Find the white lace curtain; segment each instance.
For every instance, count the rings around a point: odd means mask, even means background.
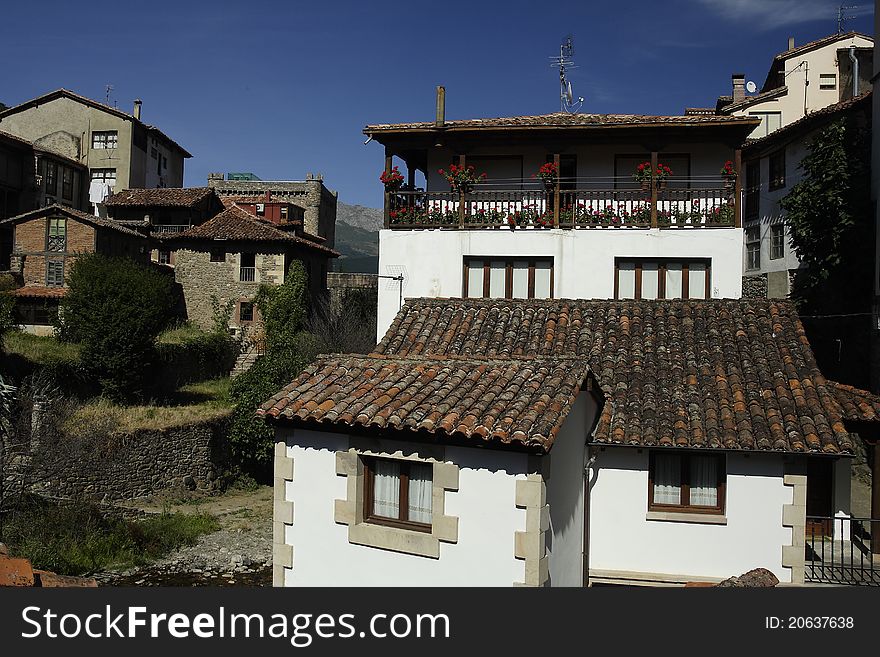
[[[655,504],[662,504],[677,505],[681,503],[681,459],[679,455],[657,453],[654,458],[655,471],[654,476],[653,500]]]
[[[433,491],[432,480],[432,466],[411,464],[409,471],[409,485],[408,516],[410,521],[428,524],[432,523],[432,495]]]
[[[694,506],[701,506],[716,507],[718,502],[717,475],[717,459],[710,456],[690,456],[690,504]]]
[[[400,486],[401,468],[399,462],[379,460],[374,463],[373,502],[373,514],[377,516],[396,519],[400,517]],[[409,477],[409,485],[407,505],[408,517],[410,521],[428,524],[432,523],[432,466],[412,463],[408,465]]]

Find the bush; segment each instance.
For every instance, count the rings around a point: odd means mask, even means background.
[[[62,339],[82,343],[81,360],[83,368],[99,385],[103,395],[121,402],[136,399],[144,393],[147,372],[156,361],[154,344],[157,336],[169,324],[174,304],[171,279],[158,271],[123,258],[113,258],[97,254],[77,257],[68,277],[68,290],[61,304],[58,329]]]
[[[97,507],[85,504],[58,504],[31,497],[12,512],[4,533],[4,540],[8,543],[11,554],[31,560],[34,567],[68,575],[81,575],[97,572],[112,566],[124,567],[144,564],[182,546],[195,544],[199,536],[220,529],[216,519],[206,514],[165,513],[134,522],[115,517],[104,516]]]

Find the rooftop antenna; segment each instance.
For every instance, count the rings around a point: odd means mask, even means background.
[[[110,100],[112,92],[114,88],[115,87],[111,84],[107,84],[105,87],[105,104],[109,106],[110,104]]]
[[[837,34],[841,34],[844,32],[845,22],[854,18],[851,16],[846,16],[847,10],[854,10],[859,8],[859,6],[851,6],[839,5],[837,13]]]
[[[583,97],[578,97],[577,102],[574,102],[571,83],[566,79],[566,70],[569,68],[577,68],[573,60],[573,37],[569,34],[560,46],[560,51],[558,56],[551,57],[551,66],[559,68],[560,88],[560,112],[576,113],[580,108],[584,101]]]

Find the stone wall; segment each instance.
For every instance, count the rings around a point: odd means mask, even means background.
[[[258,196],[268,192],[274,197],[285,200],[304,208],[304,231],[326,238],[326,246],[333,248],[335,243],[335,229],[337,205],[337,193],[329,190],[324,185],[321,177],[310,178],[304,181],[256,181],[238,180],[232,181],[223,179],[223,174],[209,174],[207,183],[219,196]]]
[[[81,452],[70,449],[70,459],[53,465],[50,479],[42,483],[43,491],[55,497],[80,497],[97,502],[135,499],[152,495],[168,489],[179,488],[210,490],[218,487],[224,463],[229,417],[227,412],[212,420],[161,430],[140,430],[125,434],[113,434],[102,446],[94,445]]]
[[[336,307],[343,302],[347,294],[351,290],[364,290],[366,294],[370,294],[373,299],[377,299],[379,279],[375,275],[360,273],[329,272],[327,275],[327,287],[329,291],[331,306]]]
[[[761,275],[744,276],[742,280],[742,299],[763,299],[767,298],[768,289],[766,273]]]

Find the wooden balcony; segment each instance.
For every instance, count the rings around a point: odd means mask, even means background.
[[[740,204],[734,180],[717,177],[700,178],[673,178],[653,186],[634,187],[632,180],[592,179],[563,180],[555,187],[545,188],[534,180],[514,181],[484,181],[468,192],[405,190],[385,193],[385,227],[392,229],[539,229],[552,228],[575,229],[670,229],[731,228],[741,226]]]

